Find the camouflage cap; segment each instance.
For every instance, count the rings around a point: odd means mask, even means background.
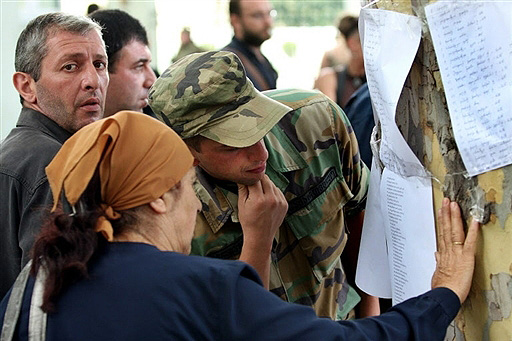
[[[291,108],[265,96],[255,89],[252,83],[247,77],[241,62],[237,56],[231,52],[221,51],[210,51],[202,53],[197,53],[186,56],[170,66],[155,82],[149,92],[149,104],[158,118],[172,128],[184,139],[199,135],[231,147],[246,147],[254,144],[263,138],[268,132]]]

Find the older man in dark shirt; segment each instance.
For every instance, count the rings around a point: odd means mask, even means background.
[[[103,117],[106,91],[108,83],[107,56],[101,34],[101,27],[88,18],[58,13],[49,13],[38,17],[31,21],[21,34],[17,42],[13,83],[21,98],[22,109],[16,126],[0,145],[0,192],[2,196],[0,203],[0,298],[5,295],[23,266],[28,260],[34,237],[42,226],[45,209],[53,202],[45,172],[45,168],[67,138],[82,127]]]

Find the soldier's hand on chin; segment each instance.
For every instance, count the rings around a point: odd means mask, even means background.
[[[247,243],[256,243],[260,248],[264,247],[270,251],[273,239],[276,233],[278,228],[282,223],[288,208],[288,205],[283,194],[274,184],[267,175],[264,175],[261,181],[249,186],[242,185],[238,185],[239,191],[238,202],[239,218],[244,234],[244,245]]]
[[[286,214],[288,208],[288,204],[283,194],[274,184],[267,175],[264,175],[262,180],[252,185],[238,185],[238,205],[239,219],[243,232],[243,245],[240,257],[239,259],[248,263],[254,267],[260,276],[265,287],[268,288],[270,272],[270,256],[272,247],[273,239]]]

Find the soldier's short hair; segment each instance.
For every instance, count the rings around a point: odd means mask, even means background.
[[[184,139],[184,141],[188,147],[190,147],[194,149],[195,151],[200,152],[201,152],[201,145],[202,143],[206,138],[200,135],[197,135],[192,137]]]

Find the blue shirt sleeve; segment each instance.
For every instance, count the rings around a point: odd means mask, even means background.
[[[450,290],[446,288],[435,289],[397,305],[381,316],[349,321],[334,321],[327,319],[318,318],[310,307],[285,302],[267,291],[253,279],[255,275],[250,268],[245,267],[236,278],[231,278],[228,273],[223,277],[224,285],[228,286],[231,290],[225,290],[219,297],[220,320],[222,325],[223,339],[238,340],[256,339],[267,340],[429,340],[443,340],[447,327],[456,315],[460,307],[458,297]]]

